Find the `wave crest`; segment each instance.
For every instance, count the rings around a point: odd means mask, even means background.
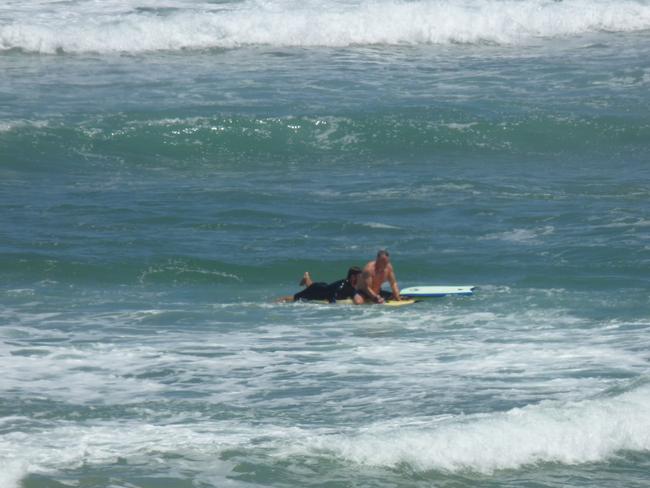
[[[539,37],[562,37],[598,31],[633,31],[650,29],[650,4],[644,0],[628,0],[624,2],[575,0],[556,1],[540,0],[514,1],[467,0],[460,2],[449,0],[426,0],[410,2],[391,0],[369,0],[351,3],[298,2],[294,0],[282,2],[248,0],[240,3],[213,5],[158,9],[139,8],[124,10],[104,5],[103,11],[89,11],[79,6],[73,7],[64,15],[59,12],[12,11],[10,7],[5,7],[4,18],[10,20],[0,27],[0,50],[18,50],[40,53],[128,52],[132,53],[165,50],[201,49],[264,45],[280,47],[343,47],[355,45],[403,45],[469,43],[522,44]]]
[[[390,423],[370,426],[357,436],[321,437],[313,441],[310,448],[320,451],[330,452],[342,458],[362,465],[394,467],[404,463],[418,470],[440,470],[454,472],[466,470],[488,474],[504,469],[518,469],[526,465],[555,462],[569,465],[603,461],[624,450],[637,451],[650,451],[650,412],[646,407],[649,391],[646,386],[615,397],[560,404],[550,402],[533,405],[499,414],[487,414],[463,418],[442,419],[433,427],[428,423],[406,427]]]

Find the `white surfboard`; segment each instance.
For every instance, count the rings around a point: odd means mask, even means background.
[[[401,296],[412,298],[421,298],[442,297],[454,295],[459,296],[467,296],[472,295],[476,287],[474,286],[417,286],[415,287],[409,287],[401,290]]]

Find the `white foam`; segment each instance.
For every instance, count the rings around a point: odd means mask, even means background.
[[[599,225],[593,225],[592,228],[634,228],[641,227],[641,228],[650,226],[650,219],[640,218],[636,218],[632,219],[621,219],[610,223]]]
[[[0,485],[4,488],[20,488],[20,482],[28,473],[28,465],[24,461],[5,458],[0,458]]]
[[[249,0],[227,4],[196,3],[177,0],[163,5],[142,1],[119,2],[115,0],[99,5],[95,2],[69,4],[64,11],[39,1],[28,7],[13,1],[0,8],[0,50],[18,48],[30,52],[49,53],[64,52],[144,52],[148,51],[214,48],[232,48],[248,45],[293,46],[412,45],[425,44],[473,43],[520,44],[541,37],[571,36],[598,31],[636,31],[650,28],[650,4],[633,0],[568,0],[552,3],[545,0],[503,1],[473,0],[426,0],[407,2],[395,0],[328,1],[289,1]],[[151,6],[153,10],[143,11],[142,6]],[[154,11],[165,6],[165,11]]]
[[[295,427],[270,423],[252,425],[236,421],[215,421],[193,412],[156,424],[133,421],[96,421],[92,423],[59,421],[27,433],[15,431],[5,434],[0,445],[0,481],[3,487],[16,488],[21,478],[30,472],[55,476],[58,471],[87,466],[111,465],[124,458],[131,464],[143,464],[170,470],[181,468],[188,472],[211,472],[218,477],[226,477],[234,465],[216,461],[224,450],[260,448],[279,458],[298,456],[332,457],[366,466],[390,468],[406,464],[419,471],[435,470],[456,472],[469,470],[488,474],[501,469],[515,469],[532,464],[554,462],[568,465],[606,461],[624,450],[644,452],[650,451],[650,388],[646,385],[618,396],[570,402],[547,402],[502,412],[471,415],[442,415],[438,417],[404,417],[352,427]]]
[[[647,366],[647,355],[632,352],[639,339],[638,333],[628,331],[613,340],[609,321],[600,329],[591,322],[561,310],[530,308],[523,312],[504,313],[500,306],[456,309],[451,302],[439,302],[397,311],[373,307],[333,307],[329,305],[225,304],[206,307],[204,319],[191,318],[202,323],[202,328],[188,327],[184,320],[171,327],[166,316],[183,314],[182,306],[72,315],[12,311],[2,315],[15,325],[2,329],[0,345],[0,393],[27,398],[35,396],[80,404],[131,404],[182,392],[197,393],[241,405],[273,401],[257,396],[272,387],[289,372],[294,386],[309,386],[313,378],[336,370],[342,374],[363,373],[374,379],[368,395],[401,394],[408,383],[423,391],[452,391],[463,397],[466,391],[479,391],[517,380],[517,393],[510,388],[508,401],[530,398],[531,393],[544,398],[573,399],[599,391],[614,380],[588,373],[577,378],[571,372],[612,371],[638,374]],[[234,327],[226,321],[232,313],[274,317],[268,324]],[[326,391],[324,400],[343,403],[356,401],[335,389]],[[330,337],[345,337],[340,346],[335,341],[323,350],[312,345]],[[417,341],[401,335],[406,331],[417,332]],[[242,370],[251,375],[244,385],[240,380]],[[386,335],[392,339],[378,343],[376,337]],[[502,293],[485,287],[481,293]],[[212,376],[221,378],[218,382],[203,381]],[[304,363],[301,358],[308,356],[315,360]]]
[[[38,418],[37,428],[15,416],[4,420],[11,429],[0,442],[0,456],[8,467],[0,477],[11,488],[26,473],[53,473],[83,465],[113,464],[119,457],[164,469],[182,467],[193,473],[209,470],[223,449],[264,449],[276,456],[327,456],[367,465],[391,468],[405,462],[419,470],[473,470],[483,472],[541,462],[577,463],[606,460],[622,450],[644,451],[650,449],[649,386],[616,397],[592,399],[609,386],[620,386],[620,375],[599,374],[608,371],[639,377],[647,372],[648,352],[639,349],[645,330],[619,332],[610,325],[575,316],[565,310],[528,307],[523,311],[506,311],[502,305],[467,301],[460,310],[449,301],[390,311],[379,307],[284,306],[265,304],[209,305],[202,320],[199,305],[189,315],[195,326],[184,320],[164,326],[161,334],[151,333],[148,323],[184,311],[178,304],[152,304],[140,310],[40,313],[29,309],[6,311],[13,325],[0,329],[0,370],[0,394],[17,399],[42,398],[91,409],[98,405],[119,405],[127,410],[156,409],[150,425],[129,416],[118,420]],[[340,408],[340,414],[326,431],[312,425],[299,429],[271,423],[290,417],[269,417],[248,426],[246,416],[227,422],[215,422],[211,415],[204,417],[187,402],[189,413],[166,411],[166,399],[186,393],[200,393],[202,402],[267,411],[277,408],[297,408],[314,416],[324,414],[318,409]],[[424,395],[437,394],[464,408],[474,407],[483,414],[425,417],[422,410],[434,411],[446,405],[421,400]],[[522,290],[484,286],[480,293],[516,298]],[[246,321],[226,322],[233,311],[259,318],[259,324]],[[493,404],[530,406],[495,414]],[[116,334],[120,326],[140,329],[131,336]],[[472,395],[488,396],[496,402],[474,402]],[[213,478],[218,480],[230,468],[223,464]],[[371,422],[365,418],[370,411],[374,419],[394,419]],[[535,406],[535,399],[553,400]]]
[[[319,452],[324,451],[362,465],[394,467],[405,462],[416,470],[475,471],[488,474],[501,469],[515,469],[526,465],[549,462],[572,464],[604,461],[622,450],[650,451],[650,409],[646,408],[650,397],[650,390],[646,387],[617,397],[566,403],[544,403],[502,413],[425,420],[417,419],[396,421],[371,425],[351,435],[321,436],[309,442],[307,448]]]
[[[142,272],[138,278],[139,283],[144,283],[152,276],[159,274],[168,274],[174,276],[178,281],[188,277],[204,275],[215,279],[222,278],[242,282],[242,278],[234,274],[216,270],[209,270],[194,266],[189,265],[181,261],[171,261],[164,265],[153,266]]]
[[[9,121],[0,121],[0,133],[6,132],[10,132],[18,130],[25,128],[35,128],[39,129],[46,128],[50,126],[50,122],[43,120],[11,120]],[[0,43],[0,50],[2,49]],[[0,31],[3,29],[0,27]]]
[[[524,229],[515,229],[499,233],[489,234],[478,239],[481,240],[501,240],[515,243],[532,244],[536,244],[541,241],[541,237],[553,234],[555,230],[553,226],[545,226],[540,228]]]
[[[203,418],[197,423],[186,425],[177,424],[162,425],[128,422],[115,423],[101,422],[91,425],[80,423],[61,422],[28,434],[17,432],[7,433],[0,444],[0,485],[4,488],[19,488],[21,479],[28,474],[38,473],[56,476],[57,471],[74,469],[84,466],[98,466],[115,463],[120,459],[127,459],[135,463],[142,462],[172,470],[174,466],[192,468],[197,472],[205,471],[227,473],[230,468],[230,463],[218,461],[219,453],[227,448],[247,446],[255,433],[255,429],[244,425],[239,426],[226,422],[214,422]],[[162,458],[170,452],[179,457],[176,461]]]
[[[381,223],[375,222],[367,222],[360,225],[375,229],[388,229],[386,230],[392,229],[392,230],[396,229],[400,229],[400,227],[388,224]]]

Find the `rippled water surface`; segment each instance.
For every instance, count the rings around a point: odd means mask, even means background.
[[[6,2],[0,9],[0,430],[0,485],[10,488],[294,486],[459,487],[646,487],[650,481],[649,339],[650,199],[650,4],[646,1],[352,1],[96,2]],[[475,296],[436,299],[401,308],[275,303],[277,297],[295,292],[305,269],[324,282],[340,279],[350,265],[364,265],[380,247],[389,248],[400,285],[476,285]]]

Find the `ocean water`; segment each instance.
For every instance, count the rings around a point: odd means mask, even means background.
[[[0,488],[417,487],[648,487],[650,483],[650,0],[220,0],[3,1],[0,7]],[[340,279],[349,265],[363,265],[382,247],[389,248],[400,286],[435,284],[477,285],[475,296],[437,299],[398,309],[275,303],[273,299],[296,291],[304,270],[323,282]]]

